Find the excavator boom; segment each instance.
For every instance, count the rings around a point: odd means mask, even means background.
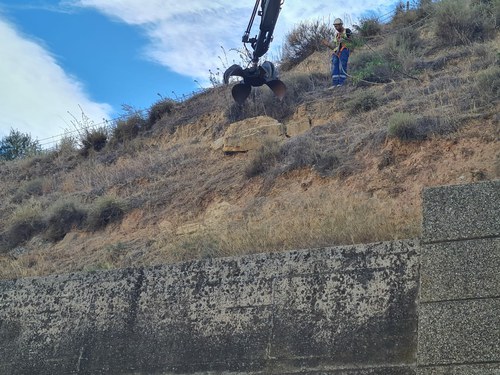
[[[233,97],[237,103],[243,104],[251,92],[251,87],[257,87],[266,84],[275,94],[281,100],[285,96],[286,90],[285,84],[279,80],[277,71],[273,63],[266,61],[260,66],[259,61],[262,56],[266,54],[272,41],[274,29],[284,0],[256,0],[256,3],[249,24],[242,38],[244,44],[250,44],[253,50],[251,66],[245,69],[236,64],[228,68],[224,73],[224,83],[228,84],[231,76],[238,76],[243,78],[243,81],[238,83],[233,87],[232,92]],[[259,29],[259,34],[254,38],[250,38],[250,33],[257,12],[261,19]],[[261,9],[258,13],[259,5]]]

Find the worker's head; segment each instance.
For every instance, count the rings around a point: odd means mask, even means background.
[[[336,18],[333,23],[335,28],[337,31],[341,31],[343,28],[343,22],[340,18]]]

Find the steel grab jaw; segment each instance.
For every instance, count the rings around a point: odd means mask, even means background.
[[[238,104],[242,105],[251,93],[251,87],[258,87],[265,84],[271,89],[278,99],[282,100],[286,93],[286,86],[278,77],[277,71],[272,63],[266,60],[261,66],[254,66],[244,69],[240,65],[235,64],[229,67],[224,73],[223,78],[225,84],[228,84],[231,76],[238,76],[243,78],[243,81],[236,84],[232,89],[232,95],[234,99]]]

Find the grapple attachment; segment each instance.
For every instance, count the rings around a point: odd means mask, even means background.
[[[244,69],[240,66],[236,64],[229,67],[224,73],[223,79],[225,84],[228,84],[231,76],[238,76],[244,79],[232,88],[232,95],[235,101],[239,104],[242,105],[251,93],[251,87],[258,87],[266,84],[281,101],[286,93],[286,85],[278,79],[278,74],[276,69],[272,63],[266,60],[261,66],[254,66]]]
[[[233,86],[232,91],[232,95],[234,99],[238,104],[242,105],[246,100],[250,94],[251,92],[251,85],[244,83],[238,83]]]

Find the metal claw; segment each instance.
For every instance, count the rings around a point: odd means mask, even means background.
[[[228,68],[224,73],[223,78],[224,83],[228,85],[229,81],[230,76],[237,76],[244,77],[244,72],[241,66],[237,65],[238,64],[234,64]]]
[[[224,83],[228,84],[231,76],[239,76],[243,78],[243,81],[235,85],[232,90],[232,94],[235,101],[241,105],[249,96],[251,91],[251,87],[258,87],[266,84],[281,101],[286,93],[286,85],[278,79],[278,73],[274,65],[270,61],[266,61],[260,66],[255,65],[249,68],[243,69],[240,65],[235,64],[229,67],[223,74]]]
[[[244,83],[237,83],[232,89],[232,95],[234,99],[238,104],[243,105],[246,100],[250,94],[251,92],[251,85]]]
[[[284,98],[287,89],[285,84],[280,80],[275,79],[277,80],[273,80],[266,82],[266,84],[273,92],[278,99],[281,100]]]

